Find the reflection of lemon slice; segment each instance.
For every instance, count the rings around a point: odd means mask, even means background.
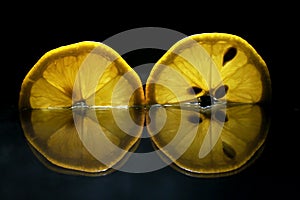
[[[123,59],[119,54],[109,47],[101,43],[97,42],[85,41],[61,47],[50,51],[43,55],[26,76],[22,84],[19,101],[19,106],[21,109],[26,108],[53,108],[70,107],[75,105],[94,106],[108,106],[112,105],[112,94],[113,96],[114,105],[128,106],[127,105],[141,104],[143,100],[143,93],[141,81],[138,76]],[[115,88],[116,84],[121,81],[120,88]]]
[[[163,104],[175,103],[185,101],[190,101],[193,99],[205,104],[207,103],[208,96],[220,100],[225,99],[229,102],[252,103],[267,101],[270,99],[271,91],[271,85],[269,73],[265,62],[252,46],[246,41],[238,36],[222,33],[206,33],[202,34],[196,34],[181,40],[168,50],[166,54],[154,65],[146,84],[146,100],[150,104],[156,103]]]
[[[138,123],[139,126],[127,127],[132,131],[131,135],[121,130],[116,124],[113,117],[112,109],[99,110],[87,109],[57,109],[55,110],[34,110],[21,112],[21,118],[22,126],[26,138],[32,147],[48,161],[58,167],[79,172],[94,173],[105,173],[113,167],[117,165],[126,158],[126,154],[137,144],[142,127],[143,122],[143,118],[134,119],[135,123],[128,123],[128,118],[124,119],[128,126]],[[131,112],[130,116],[135,117],[136,109],[119,109],[115,114],[123,115],[127,112]]]
[[[159,121],[154,116],[151,120],[152,125],[147,128],[152,137],[152,141],[159,150],[179,168],[185,172],[188,172],[194,175],[218,175],[230,173],[239,169],[247,163],[258,151],[263,144],[267,135],[269,124],[268,118],[265,116],[261,107],[257,105],[240,105],[226,108],[211,109],[209,112],[201,113],[195,110],[187,110],[170,107],[166,107],[167,118],[166,123],[161,130],[156,131],[155,127],[159,127]],[[155,110],[157,117],[160,115],[160,109]]]

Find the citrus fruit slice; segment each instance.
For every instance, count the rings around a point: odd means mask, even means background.
[[[152,110],[151,124],[147,128],[155,147],[159,150],[161,157],[167,161],[171,161],[172,166],[191,176],[220,176],[233,173],[244,167],[259,151],[263,145],[267,136],[269,125],[269,118],[262,106],[250,104],[239,105],[210,109],[205,112],[200,112],[194,109],[180,109],[173,106],[157,108]],[[161,111],[165,108],[166,116],[166,124],[160,129],[160,121]]]
[[[21,124],[26,138],[28,142],[36,152],[48,162],[57,167],[71,172],[104,175],[126,162],[128,152],[134,150],[137,146],[142,130],[142,126],[144,118],[140,117],[143,114],[137,114],[138,110],[130,108],[128,109],[118,109],[114,114],[111,107],[106,109],[53,109],[55,110],[42,109],[26,110],[21,113]],[[124,118],[123,121],[127,122],[127,126],[133,126],[127,121],[132,120],[140,126],[126,127],[131,130],[130,135],[119,128],[114,119],[114,115],[120,115],[121,118],[126,112],[130,112],[132,119]]]
[[[129,106],[137,104],[139,105],[143,103],[144,95],[141,82],[138,76],[135,72],[125,61],[120,55],[111,48],[102,43],[90,41],[84,41],[64,46],[51,50],[43,55],[27,74],[24,79],[21,88],[19,99],[19,109],[26,109],[55,108],[69,108],[73,106],[111,106],[112,104],[120,106]]]
[[[205,106],[210,104],[215,101],[249,103],[268,102],[271,97],[271,82],[269,72],[266,64],[262,58],[252,46],[245,40],[238,36],[225,33],[203,33],[189,36],[175,43],[158,61],[154,66],[147,81],[145,91],[147,104],[169,104],[188,101],[193,102],[198,102]]]

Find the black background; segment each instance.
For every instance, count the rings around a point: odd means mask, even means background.
[[[44,6],[34,9],[25,9],[20,12],[10,8],[10,14],[1,16],[2,23],[1,36],[2,43],[1,88],[1,101],[2,109],[0,117],[0,171],[1,175],[0,188],[0,199],[9,199],[122,199],[180,199],[187,198],[210,199],[245,199],[279,197],[291,197],[297,193],[299,176],[298,151],[299,131],[298,126],[299,120],[298,75],[298,61],[299,32],[296,28],[297,13],[293,11],[293,5],[273,5],[247,4],[236,7],[230,6],[226,7],[220,6],[218,11],[214,9],[215,5],[206,6],[190,5],[163,8],[159,5],[155,5],[153,9],[145,10],[149,3],[140,3],[136,9],[119,11],[115,9],[116,5],[110,7],[93,5],[83,6],[76,10],[72,8],[60,9],[58,5],[52,7]],[[272,117],[271,126],[264,151],[255,163],[238,174],[227,177],[209,179],[188,177],[168,167],[151,173],[135,174],[117,172],[101,177],[88,177],[64,175],[51,171],[38,161],[27,145],[19,122],[17,105],[20,88],[23,78],[30,69],[44,53],[57,47],[85,40],[102,41],[117,33],[139,27],[162,27],[172,29],[188,35],[205,32],[225,32],[238,35],[245,39],[254,47],[267,63],[271,76],[273,92],[271,113]],[[130,66],[149,62],[156,59],[157,53],[149,60],[149,56],[139,52],[138,56],[128,58]]]

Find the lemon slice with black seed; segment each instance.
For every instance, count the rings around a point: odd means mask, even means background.
[[[147,127],[155,147],[159,150],[159,154],[167,163],[171,163],[174,168],[187,175],[203,177],[223,176],[231,174],[241,170],[251,162],[261,150],[265,142],[269,130],[270,120],[267,113],[262,106],[250,104],[243,105],[227,106],[201,111],[191,108],[185,109],[172,106],[164,108],[158,107],[152,110],[151,124]],[[160,123],[162,109],[166,112],[166,122],[162,127]]]
[[[181,40],[174,44],[161,58],[154,66],[148,78],[145,91],[147,104],[169,104],[181,102],[198,102],[204,106],[211,105],[218,101],[225,102],[251,103],[268,102],[271,98],[271,81],[269,72],[266,63],[254,48],[245,40],[239,36],[226,33],[204,33],[192,35]]]

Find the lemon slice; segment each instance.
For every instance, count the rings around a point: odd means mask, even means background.
[[[25,137],[32,148],[42,157],[53,166],[73,172],[78,172],[101,175],[118,168],[118,165],[123,165],[127,158],[127,153],[135,149],[142,131],[143,118],[137,116],[143,116],[136,113],[137,109],[118,109],[114,114],[111,108],[99,109],[95,110],[91,109],[53,109],[55,110],[42,109],[28,110],[21,112],[21,122]],[[114,119],[115,115],[121,115],[118,117],[122,117],[126,112],[130,112],[132,119],[124,118],[125,123],[131,131],[130,135],[119,128]],[[127,121],[132,120],[140,126],[131,127],[134,125]]]
[[[249,104],[219,108],[214,108],[204,112],[200,112],[194,109],[179,109],[175,107],[159,108],[152,110],[151,126],[148,126],[148,131],[155,146],[159,151],[162,158],[172,162],[175,167],[184,173],[193,176],[220,176],[233,173],[239,170],[247,164],[259,151],[263,145],[267,136],[269,125],[269,119],[261,106]],[[165,125],[160,130],[160,118],[162,109],[164,108],[167,116]]]
[[[194,102],[200,102],[202,105],[211,103],[211,101],[217,101],[247,103],[269,102],[271,95],[271,82],[269,72],[266,64],[262,58],[250,44],[239,36],[225,33],[204,33],[192,35],[177,42],[168,50],[154,66],[147,81],[145,92],[146,94],[146,101],[150,104],[169,104],[187,101]]]
[[[84,41],[64,46],[51,50],[43,55],[28,73],[24,79],[21,88],[19,99],[19,109],[26,109],[55,108],[69,108],[73,106],[109,106],[113,105],[122,106],[129,106],[137,104],[139,105],[143,103],[144,95],[141,82],[138,76],[135,72],[125,61],[120,55],[111,48],[102,43],[90,41]]]

